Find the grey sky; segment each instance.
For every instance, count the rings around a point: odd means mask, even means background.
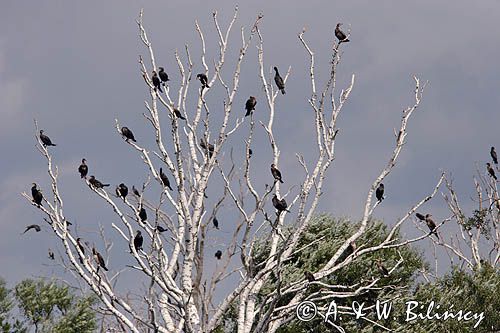
[[[260,11],[265,15],[261,29],[264,35],[266,67],[279,66],[283,74],[290,65],[292,73],[287,84],[287,95],[278,99],[278,121],[276,131],[281,151],[280,167],[287,185],[298,184],[302,174],[294,156],[300,151],[310,159],[314,157],[311,114],[306,102],[310,94],[307,57],[296,35],[306,26],[306,37],[317,56],[317,68],[320,80],[326,79],[331,41],[336,21],[352,28],[351,43],[342,46],[344,53],[339,76],[339,86],[346,86],[352,72],[356,74],[355,87],[339,121],[340,132],[337,143],[337,154],[319,211],[328,211],[336,215],[360,217],[368,187],[384,165],[392,149],[394,127],[398,126],[402,109],[413,102],[413,74],[429,81],[421,106],[410,123],[408,141],[395,170],[386,181],[387,198],[375,214],[390,224],[412,204],[431,191],[442,170],[452,171],[461,198],[470,206],[476,161],[483,170],[492,145],[500,146],[498,131],[499,69],[497,62],[500,58],[499,33],[500,3],[496,1],[398,1],[258,1],[240,3],[240,16],[232,39],[238,43],[240,25],[249,26]],[[216,8],[225,27],[232,15],[234,4],[228,1],[124,1],[49,2],[15,1],[3,3],[0,13],[0,150],[2,174],[0,200],[0,274],[10,283],[32,275],[50,275],[57,270],[47,260],[47,249],[55,239],[47,232],[19,236],[26,224],[41,223],[41,215],[19,195],[34,181],[48,188],[46,164],[33,145],[33,117],[58,146],[51,150],[61,170],[61,187],[65,197],[65,211],[84,233],[94,230],[100,221],[111,234],[110,223],[114,218],[105,205],[82,184],[76,172],[80,159],[86,157],[97,177],[107,182],[139,185],[146,178],[142,161],[121,140],[114,130],[114,117],[131,128],[143,143],[152,144],[149,127],[142,115],[148,93],[139,72],[138,55],[146,53],[139,40],[135,20],[141,7],[145,10],[144,22],[156,51],[157,63],[167,68],[175,88],[179,78],[173,56],[175,48],[182,51],[187,41],[193,53],[200,48],[193,22],[197,18],[208,36],[213,32],[211,12]],[[263,92],[257,73],[256,49],[252,45],[243,69],[241,88],[237,98],[243,116],[244,101],[253,93],[258,99],[256,119],[265,119]],[[267,174],[271,156],[264,132],[260,129],[263,154],[255,153],[255,161]],[[438,220],[448,215],[441,198],[425,206]],[[209,61],[217,56],[216,44],[209,45]],[[221,105],[222,96],[217,105],[217,94],[209,97],[214,106]],[[198,55],[194,53],[195,68],[201,69]]]

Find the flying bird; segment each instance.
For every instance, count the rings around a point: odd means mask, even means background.
[[[197,79],[201,82],[202,86],[202,88],[206,88],[204,87],[210,88],[210,86],[208,84],[208,78],[206,74],[202,73],[198,74],[197,75]]]
[[[139,216],[141,220],[141,222],[143,222],[147,220],[147,213],[143,206],[141,205],[139,213]]]
[[[41,227],[40,226],[36,224],[31,224],[33,225],[28,225],[25,230],[22,234],[23,234],[32,229],[33,229],[37,232],[40,232],[41,231]]]
[[[278,88],[281,92],[283,94],[285,94],[285,86],[284,82],[279,73],[277,67],[274,67],[275,72],[275,76],[274,79],[276,84]]]
[[[159,77],[162,82],[162,83],[165,87],[165,83],[170,80],[169,79],[168,74],[165,72],[163,67],[159,67],[159,69],[158,73]]]
[[[164,186],[170,189],[170,191],[173,191],[172,186],[171,188],[170,182],[167,176],[163,173],[162,168],[160,168],[160,177]]]
[[[39,137],[45,147],[50,146],[56,146],[56,144],[53,144],[51,140],[47,135],[43,134],[44,132],[44,130],[40,130],[40,134]]]
[[[312,273],[309,271],[304,271],[304,274],[305,278],[309,281],[307,282],[312,282],[316,281],[315,277],[314,277],[313,273]]]
[[[38,191],[37,185],[36,183],[32,183],[33,187],[32,185],[31,191],[33,200],[37,205],[37,206],[41,206],[42,204],[43,196],[41,191],[39,189]]]
[[[136,250],[137,251],[142,250],[143,242],[143,237],[141,233],[141,231],[137,230],[136,234],[133,241],[134,245],[134,247]]]
[[[416,214],[415,214],[417,218],[421,221],[425,221],[425,217],[424,215],[417,212]]]
[[[125,202],[125,199],[128,194],[128,188],[123,182],[116,187],[116,193],[117,197],[121,197]]]
[[[281,172],[276,168],[275,164],[271,164],[271,172],[275,180],[280,181],[278,182],[283,183]]]
[[[85,180],[88,173],[88,166],[86,164],[86,160],[84,157],[81,162],[81,164],[78,168],[78,172],[80,173],[82,179],[85,178]]]
[[[287,209],[288,206],[284,198],[283,197],[280,201],[278,198],[276,194],[274,194],[272,200],[273,205],[277,210],[278,211],[277,214],[280,215],[282,211],[286,211],[290,212]]]
[[[184,118],[181,112],[176,108],[175,107],[173,111],[175,116],[175,117],[179,118],[183,120],[186,120],[185,116]]]
[[[494,147],[491,147],[490,154],[494,163],[494,164],[498,165],[498,159],[497,154]]]
[[[257,102],[255,97],[254,96],[250,96],[246,103],[245,107],[246,111],[245,117],[250,115],[255,108]]]
[[[76,242],[78,247],[84,256],[85,256],[85,249],[82,243],[81,242],[81,238],[77,238]],[[80,257],[80,263],[83,264],[83,259],[84,258]]]
[[[375,263],[377,266],[381,275],[384,277],[387,277],[389,274],[389,272],[386,267],[382,264],[382,260],[379,258],[377,259],[376,259]]]
[[[108,271],[108,268],[107,268],[104,260],[101,254],[93,247],[92,250],[92,252],[96,261],[100,267],[101,267],[106,271]],[[96,269],[99,270],[99,267]]]
[[[135,138],[131,130],[127,127],[122,127],[121,130],[122,136],[126,138],[126,141],[131,140],[134,142],[136,142]]]
[[[343,31],[341,31],[340,27],[342,24],[343,23],[338,23],[336,26],[335,31],[335,35],[339,41],[339,44],[343,42],[349,42],[349,40],[346,35]]]
[[[494,178],[496,181],[497,179],[497,175],[496,177],[495,172],[493,168],[490,163],[486,163],[487,169],[488,172],[490,176]]]
[[[215,257],[218,259],[216,260],[220,260],[222,256],[222,252],[221,250],[217,250],[215,254]]]
[[[435,234],[438,240],[440,239],[438,233],[437,235],[436,227],[436,223],[433,221],[432,216],[431,214],[426,214],[425,219],[425,221],[431,233]]]
[[[384,198],[384,184],[382,183],[381,182],[376,190],[376,197],[379,202],[383,202],[382,201]]]
[[[110,186],[110,184],[104,184],[98,180],[96,179],[94,175],[91,175],[89,179],[89,183],[96,189],[100,189],[101,188]]]
[[[218,231],[219,229],[219,222],[215,216],[212,221],[214,226]]]
[[[160,90],[158,91],[163,92],[161,88],[161,82],[157,75],[156,71],[153,71],[152,74],[152,80],[154,87],[154,89],[155,91]]]

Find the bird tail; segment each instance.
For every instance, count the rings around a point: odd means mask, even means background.
[[[109,184],[102,184],[103,187],[108,187],[111,185]]]
[[[103,267],[103,268],[105,271],[109,271],[107,267]]]
[[[249,109],[249,111],[248,109],[245,115],[245,117],[249,116],[252,112],[253,111]]]
[[[168,187],[170,191],[173,191],[172,187],[169,185]]]
[[[137,142],[134,137],[132,140],[133,142]]]
[[[161,86],[158,86],[158,90],[162,93],[163,93],[163,89],[162,91]]]
[[[57,145],[52,143],[50,144],[48,145],[50,146],[55,146]]]
[[[280,183],[284,183],[281,178],[280,180],[279,178]]]
[[[284,87],[283,89],[282,87],[281,92],[283,95],[286,94]]]

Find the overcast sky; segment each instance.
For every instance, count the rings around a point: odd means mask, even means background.
[[[315,153],[311,111],[306,103],[310,93],[307,56],[296,35],[306,26],[306,38],[316,53],[319,79],[328,74],[329,51],[336,22],[352,29],[351,43],[344,45],[338,85],[346,86],[352,73],[356,73],[356,85],[338,121],[337,157],[331,169],[318,212],[329,212],[336,216],[360,217],[368,188],[388,160],[394,140],[393,128],[398,126],[403,108],[413,103],[413,74],[428,82],[421,105],[410,122],[408,140],[396,168],[385,181],[387,198],[375,213],[390,225],[412,205],[432,191],[442,169],[452,173],[465,209],[472,209],[473,177],[477,162],[483,173],[491,145],[500,146],[498,130],[500,36],[500,2],[486,0],[473,2],[467,1],[256,1],[242,2],[233,40],[239,42],[239,27],[251,25],[258,13],[264,13],[261,29],[264,36],[266,67],[277,66],[284,72],[291,66],[286,96],[278,96],[276,134],[281,152],[280,166],[287,186],[298,184],[302,176],[294,153],[303,153],[311,161]],[[229,22],[235,4],[228,1],[186,1],[5,1],[0,12],[0,148],[1,163],[0,224],[0,274],[11,284],[25,277],[51,275],[60,272],[47,257],[47,248],[58,249],[46,225],[41,233],[20,235],[26,224],[43,223],[41,214],[21,197],[20,192],[29,190],[31,182],[37,182],[48,193],[47,165],[34,146],[34,118],[58,146],[51,149],[61,171],[60,180],[68,218],[78,224],[79,232],[89,238],[101,222],[112,235],[110,224],[116,219],[106,206],[82,184],[76,171],[82,156],[87,159],[98,178],[113,183],[140,184],[146,177],[144,165],[114,131],[114,118],[130,127],[142,142],[152,145],[153,139],[142,114],[148,93],[138,67],[138,56],[147,54],[138,37],[137,18],[140,8],[144,8],[144,22],[156,52],[157,64],[164,65],[171,77],[172,87],[177,87],[179,76],[173,57],[175,49],[182,51],[186,43],[192,47],[195,72],[202,71],[198,54],[199,44],[193,23],[197,18],[207,35],[214,34],[211,11],[217,10],[223,27]],[[235,103],[242,106],[250,94],[258,97],[256,119],[266,120],[264,96],[257,72],[257,53],[253,43],[242,70],[241,87]],[[253,161],[267,177],[271,157],[265,134],[260,128]],[[449,216],[440,196],[422,209],[431,212],[439,220]],[[209,36],[209,64],[217,55],[217,46]],[[214,108],[222,105],[222,95],[213,94],[210,99]],[[410,223],[404,231],[410,235],[418,233]],[[125,250],[125,244],[117,243],[117,257]],[[238,44],[231,49],[231,59],[236,59]]]

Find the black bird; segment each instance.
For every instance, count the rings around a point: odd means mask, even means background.
[[[378,260],[377,258],[375,262],[378,268],[380,273],[383,277],[387,277],[389,275],[389,271],[387,269],[382,263],[381,259],[379,258]]]
[[[123,182],[116,187],[116,193],[117,197],[121,197],[125,202],[125,199],[128,194],[128,188]]]
[[[101,254],[93,247],[92,250],[92,252],[96,261],[100,267],[101,267],[106,271],[108,271],[108,268],[107,268],[104,260]],[[98,269],[96,270],[99,270],[99,266]]]
[[[250,115],[255,108],[257,102],[255,97],[254,96],[250,96],[246,103],[245,107],[246,111],[245,117]]]
[[[381,182],[376,190],[376,197],[380,203],[384,198],[384,184],[382,183]]]
[[[305,278],[309,281],[307,282],[312,282],[316,281],[315,277],[314,277],[313,273],[312,273],[308,271],[304,271],[304,274]]]
[[[209,157],[212,157],[214,150],[214,145],[209,143],[207,144],[205,140],[204,139],[200,139],[200,147],[206,151],[209,155]]]
[[[417,218],[421,221],[425,221],[425,217],[424,215],[417,212],[416,215]]]
[[[136,250],[137,251],[142,250],[143,242],[143,237],[141,233],[142,232],[138,230],[134,238],[134,247]]]
[[[220,260],[222,256],[222,252],[221,250],[217,250],[215,254],[215,257],[218,259],[216,260]]]
[[[31,224],[33,225],[28,225],[23,233],[23,234],[32,229],[33,229],[37,232],[40,232],[41,230],[40,226],[36,224]]]
[[[140,197],[140,193],[135,187],[134,185],[132,188],[133,192],[136,196]]]
[[[284,82],[279,73],[277,67],[274,67],[275,72],[275,76],[274,79],[276,84],[278,88],[281,92],[283,94],[285,94],[285,86]]]
[[[163,228],[163,227],[159,225],[156,227],[156,231],[157,230],[161,233],[167,231],[167,229]]]
[[[495,172],[493,168],[490,163],[486,163],[487,169],[488,172],[490,176],[494,178],[496,181],[497,179],[497,175],[496,177]]]
[[[110,186],[110,184],[104,184],[98,180],[92,175],[91,175],[89,179],[89,183],[96,189],[100,189],[101,188]]]
[[[141,220],[141,222],[143,222],[147,220],[147,213],[143,206],[141,205],[139,213],[139,216]]]
[[[340,27],[342,24],[343,23],[338,23],[336,26],[335,31],[335,35],[339,40],[339,44],[343,42],[349,42],[349,38],[348,40],[347,37],[345,33],[341,31]]]
[[[251,148],[249,148],[248,151],[249,158],[252,156],[253,152]]]
[[[439,236],[437,233],[436,228],[436,224],[431,217],[433,216],[430,214],[426,214],[425,219],[425,221],[431,233],[435,234],[438,240],[439,240]]]
[[[52,143],[50,138],[44,134],[44,130],[40,130],[40,136],[39,134],[40,139],[42,142],[44,146],[55,146],[57,145]]]
[[[214,227],[218,230],[219,230],[219,223],[216,217],[214,217],[212,222],[213,222]]]
[[[494,147],[491,147],[490,154],[494,163],[498,165],[498,157]]]
[[[278,213],[276,214],[280,215],[282,211],[286,211],[290,212],[287,209],[288,206],[284,198],[283,198],[280,200],[278,199],[276,194],[274,194],[272,200],[273,206],[277,209]]]
[[[202,73],[198,74],[197,75],[197,79],[201,82],[202,86],[202,88],[206,88],[204,87],[210,88],[210,86],[208,84],[208,78],[206,74]]]
[[[88,166],[86,164],[86,160],[85,158],[80,162],[83,163],[79,166],[78,170],[79,174],[80,172],[81,178],[86,178],[86,177],[88,173]]]
[[[162,83],[165,87],[165,83],[170,80],[169,79],[168,74],[165,72],[163,67],[159,67],[159,69],[158,73],[159,77],[162,82]]]
[[[170,189],[170,191],[173,191],[172,186],[171,188],[170,182],[167,176],[163,173],[162,168],[160,168],[160,177],[164,186]]]
[[[85,249],[82,243],[81,242],[81,238],[77,238],[76,242],[78,247],[84,256],[85,256]],[[84,258],[80,257],[80,263],[83,264],[83,259]]]
[[[184,118],[181,112],[176,108],[175,107],[173,111],[175,116],[175,117],[179,118],[183,120],[186,120],[185,116]]]
[[[43,196],[41,191],[39,189],[38,191],[37,185],[36,183],[32,183],[31,194],[32,192],[33,201],[38,205],[36,206],[41,206],[42,204]]]
[[[152,74],[152,80],[154,87],[155,91],[158,90],[161,92],[163,92],[161,88],[161,82],[157,75],[156,71],[153,71]]]
[[[276,168],[275,164],[271,164],[271,172],[275,180],[279,181],[279,182],[283,183],[282,178],[281,172]]]
[[[126,139],[126,141],[131,140],[134,142],[136,142],[135,138],[131,130],[127,127],[122,127],[121,129],[122,137],[123,135]]]
[[[55,255],[53,251],[49,248],[48,253],[48,255],[51,260],[55,260]]]

